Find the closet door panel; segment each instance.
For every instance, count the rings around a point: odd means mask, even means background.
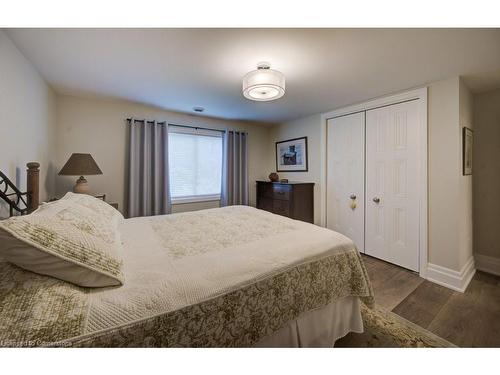
[[[329,120],[327,126],[328,139],[327,164],[327,227],[345,235],[353,240],[359,251],[364,252],[364,164],[365,114],[362,112]]]
[[[366,116],[366,211],[365,250],[367,254],[383,259],[409,269],[419,271],[419,181],[419,104],[416,100],[409,102],[367,111]]]

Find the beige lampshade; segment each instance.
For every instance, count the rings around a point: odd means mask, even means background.
[[[95,175],[102,174],[102,172],[97,164],[91,155],[92,154],[73,153],[65,164],[60,171],[59,175],[79,176],[90,175]]]

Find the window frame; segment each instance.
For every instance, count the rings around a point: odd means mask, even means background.
[[[205,136],[209,136],[219,138],[223,138],[224,130],[209,129],[194,127],[184,125],[168,124],[168,130],[169,134],[173,133],[194,135]],[[195,195],[176,197],[171,197],[171,204],[175,205],[176,204],[197,203],[202,202],[220,201],[221,197],[222,191],[218,194],[205,194]],[[223,167],[221,163],[221,169]]]

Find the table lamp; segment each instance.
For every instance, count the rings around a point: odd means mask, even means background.
[[[102,172],[97,164],[91,155],[92,154],[73,153],[65,164],[60,171],[58,175],[80,176],[77,181],[73,189],[74,193],[87,194],[89,193],[89,186],[86,179],[85,180],[84,175],[97,175],[102,174]]]

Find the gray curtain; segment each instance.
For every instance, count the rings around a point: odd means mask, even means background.
[[[248,172],[247,143],[248,133],[226,130],[223,135],[223,162],[222,181],[221,206],[236,205],[248,205]]]
[[[127,216],[132,217],[157,215],[171,213],[171,202],[169,189],[168,158],[168,124],[163,122],[129,119],[127,124],[128,130],[128,154],[127,193]]]

